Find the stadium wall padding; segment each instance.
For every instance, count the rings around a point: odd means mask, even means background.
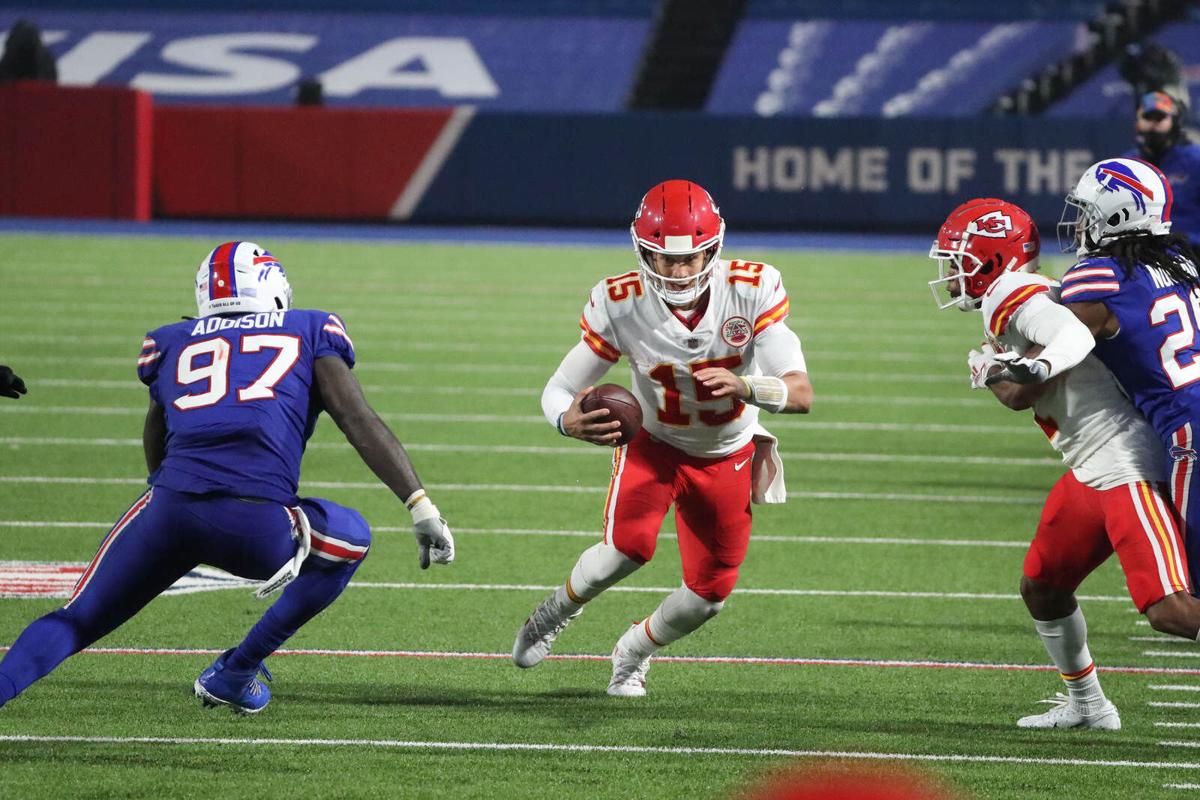
[[[226,108],[170,106],[156,109],[155,186],[157,214],[174,217],[320,218],[490,224],[627,225],[640,195],[658,180],[691,177],[711,190],[731,225],[760,228],[852,230],[931,229],[956,204],[973,196],[1002,196],[1022,204],[1043,224],[1057,221],[1064,196],[1091,162],[1125,151],[1131,140],[1125,126],[1086,125],[1043,119],[771,119],[683,114],[531,114],[430,110]]]
[[[149,220],[151,211],[151,184],[153,105],[149,94],[124,88],[71,88],[33,82],[23,82],[0,87],[0,213],[14,215]]]

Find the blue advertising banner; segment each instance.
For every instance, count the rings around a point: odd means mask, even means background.
[[[620,109],[633,81],[638,60],[651,25],[650,18],[607,16],[506,16],[429,14],[71,11],[0,7],[0,28],[6,30],[22,16],[35,22],[57,60],[61,84],[76,86],[122,86],[148,91],[158,103],[293,104],[296,83],[306,76],[320,78],[328,105],[377,106],[441,106],[469,104],[485,109],[532,111],[607,111]]]
[[[1090,163],[1125,150],[1130,144],[1124,126],[1066,124],[1043,119],[897,120],[874,119],[830,120],[707,116],[699,114],[525,115],[479,113],[468,126],[414,209],[413,221],[592,224],[628,224],[643,192],[657,181],[686,176],[709,188],[731,226],[841,230],[929,230],[957,203],[974,196],[1001,196],[1025,206],[1040,224],[1053,226],[1060,214],[1063,197]]]

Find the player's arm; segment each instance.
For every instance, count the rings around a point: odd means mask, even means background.
[[[760,365],[764,374],[753,376],[739,376],[724,368],[713,367],[697,370],[694,378],[712,392],[713,397],[735,396],[746,402],[773,413],[810,413],[813,401],[813,391],[799,339],[793,331],[782,323],[776,323],[763,330],[754,340],[754,358]]]
[[[563,435],[601,445],[614,446],[620,437],[618,421],[606,421],[609,411],[603,408],[585,413],[580,408],[581,401],[594,389],[594,384],[606,374],[613,362],[599,356],[581,340],[568,352],[544,389],[541,402],[544,414],[549,422]]]
[[[143,447],[148,470],[151,474],[158,469],[165,456],[165,444],[167,430],[165,412],[164,408],[151,397],[144,424],[143,435]]]
[[[1016,313],[1011,324],[1015,324],[1026,338],[1043,348],[1036,358],[1010,353],[1002,353],[995,356],[1003,368],[987,378],[987,386],[1003,381],[1025,384],[1046,382],[1076,366],[1091,352],[1095,345],[1095,339],[1089,327],[1078,319],[1068,308],[1054,302],[1044,295],[1037,295],[1028,300]]]
[[[437,508],[427,496],[406,452],[396,436],[366,401],[359,383],[343,359],[335,356],[325,356],[315,360],[314,374],[320,399],[324,408],[369,468],[412,511],[421,567],[427,568],[431,560],[437,563],[450,563],[454,557],[453,539]]]
[[[1032,408],[1045,393],[1056,381],[1061,380],[1061,376],[1045,383],[1031,384],[1022,384],[1006,381],[994,383],[988,387],[998,401],[1010,409],[1016,411],[1023,411]],[[1036,358],[1043,348],[1036,345],[1025,353],[1026,358]],[[993,363],[992,369],[1001,369],[998,363]]]
[[[1071,303],[1066,306],[1080,322],[1084,324],[1095,339],[1104,339],[1111,338],[1119,333],[1120,327],[1117,317],[1110,310],[1106,304],[1100,301],[1086,301],[1082,302]]]

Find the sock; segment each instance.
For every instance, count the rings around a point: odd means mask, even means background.
[[[584,551],[573,568],[564,589],[563,595],[569,603],[568,607],[573,611],[577,608],[638,569],[641,565],[623,554],[612,545],[601,542]]]
[[[1078,606],[1070,616],[1048,621],[1035,620],[1035,627],[1048,653],[1058,669],[1068,691],[1072,704],[1083,714],[1093,713],[1106,701],[1093,660],[1088,649],[1086,621]]]
[[[666,598],[649,617],[631,628],[621,637],[618,647],[639,659],[649,657],[660,648],[681,638],[692,632],[718,613],[724,605],[723,601],[709,601],[699,596],[686,586],[682,586]]]
[[[237,672],[255,672],[265,658],[275,651],[303,625],[333,602],[342,592],[361,562],[357,560],[331,569],[306,564],[297,578],[286,587],[278,599],[253,627],[242,642],[226,660],[227,669]]]

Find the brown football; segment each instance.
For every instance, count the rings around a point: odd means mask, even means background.
[[[598,386],[582,400],[580,408],[584,413],[607,407],[610,413],[606,419],[610,421],[618,421],[622,424],[619,429],[621,436],[617,443],[619,445],[627,445],[641,429],[643,416],[641,407],[634,395],[622,386],[610,383]]]

